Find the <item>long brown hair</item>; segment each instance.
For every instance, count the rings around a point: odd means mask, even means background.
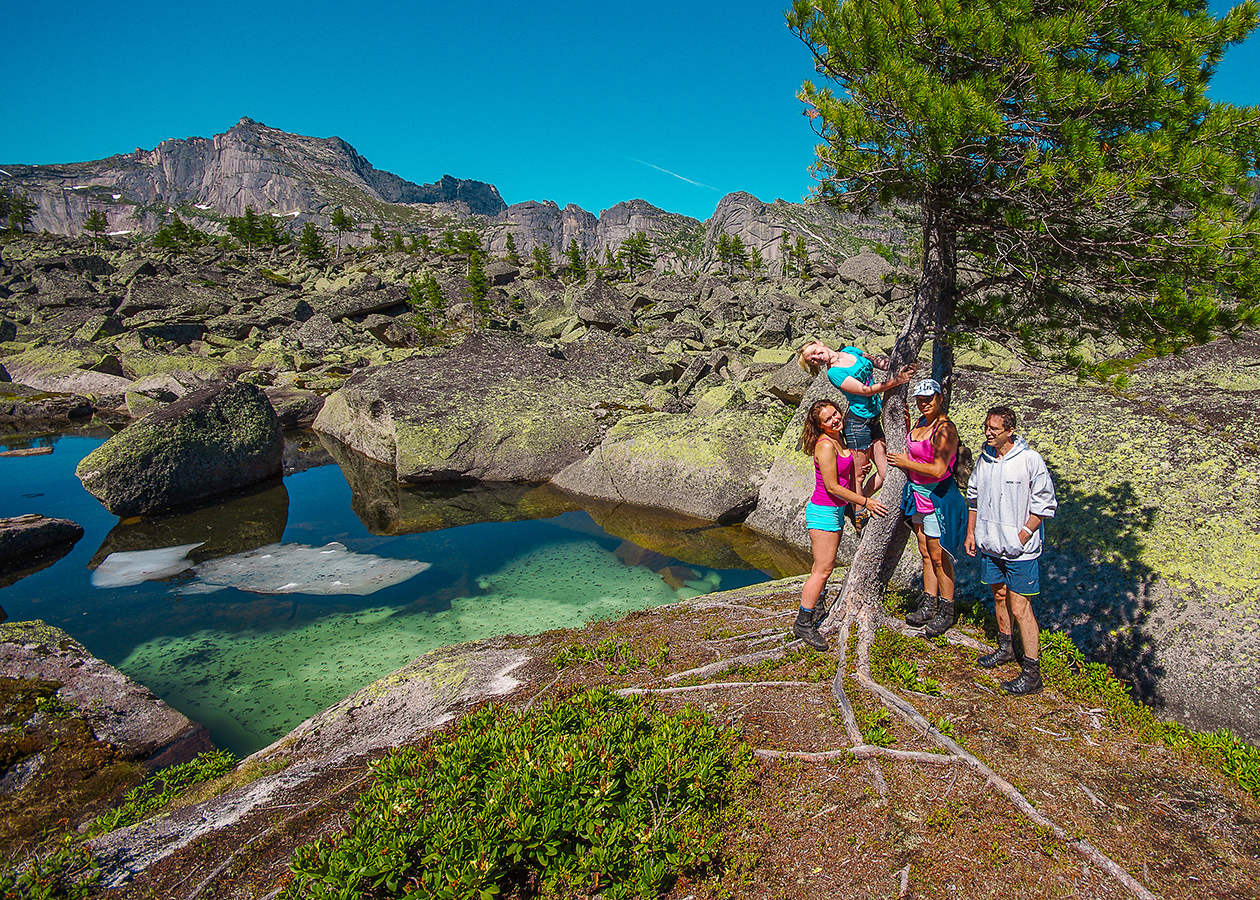
[[[801,437],[801,442],[804,452],[810,455],[814,453],[818,440],[825,435],[820,422],[823,410],[827,408],[834,408],[839,412],[840,408],[835,401],[825,398],[816,401],[812,404],[807,414]],[[841,431],[837,441],[842,449],[848,449]]]

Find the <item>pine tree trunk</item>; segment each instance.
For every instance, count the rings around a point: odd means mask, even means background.
[[[890,377],[907,364],[916,360],[930,332],[935,337],[933,377],[944,378],[949,372],[935,372],[937,356],[952,369],[952,359],[942,339],[953,309],[956,273],[956,234],[944,217],[940,205],[929,198],[922,203],[924,247],[922,271],[913,304],[890,358]],[[900,512],[902,492],[906,481],[904,470],[890,465],[879,498],[889,509],[888,516],[871,518],[863,531],[861,541],[840,593],[840,608],[858,615],[859,636],[869,637],[882,612],[887,585],[904,550],[910,530]],[[905,452],[907,389],[899,388],[884,394],[882,419],[889,452]],[[917,377],[929,377],[921,369]]]

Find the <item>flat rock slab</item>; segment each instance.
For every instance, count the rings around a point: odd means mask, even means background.
[[[155,696],[152,692],[93,655],[62,630],[38,620],[0,624],[0,676],[61,682],[58,698],[79,710],[98,739],[117,746],[129,756],[148,760],[155,768],[187,761],[213,745],[206,730]]]
[[[0,568],[11,565],[21,565],[24,560],[32,558],[38,553],[58,546],[77,542],[84,534],[83,528],[73,521],[46,517],[34,513],[20,516],[0,519]]]

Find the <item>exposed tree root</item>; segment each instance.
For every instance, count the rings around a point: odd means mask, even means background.
[[[860,744],[853,747],[817,752],[779,751],[764,749],[754,750],[754,755],[763,759],[788,758],[814,762],[822,762],[845,757],[852,757],[865,760],[873,760],[877,758],[886,758],[891,760],[949,766],[963,763],[959,758],[950,754],[912,751],[902,751],[865,744]]]
[[[945,635],[947,641],[952,644],[967,647],[981,653],[993,652],[994,648],[965,634],[960,633],[951,628]],[[924,637],[922,628],[917,628],[907,625],[903,622],[893,620],[891,626],[894,630],[907,637]]]
[[[665,695],[730,688],[767,687],[815,687],[817,682],[787,681],[765,681],[763,682],[712,682],[704,684],[666,688],[627,688],[616,691],[619,696],[657,695]]]
[[[739,665],[750,665],[767,660],[782,658],[788,650],[802,646],[802,642],[798,640],[772,650],[765,651],[727,658],[704,666],[672,674],[665,677],[666,681],[673,682],[692,677],[708,677]]]

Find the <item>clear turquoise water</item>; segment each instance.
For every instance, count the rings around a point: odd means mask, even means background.
[[[352,490],[337,464],[307,469],[256,495],[160,522],[121,523],[81,488],[73,469],[100,439],[65,436],[55,441],[52,455],[0,459],[0,516],[31,512],[78,521],[86,533],[70,553],[55,563],[0,590],[0,603],[11,620],[41,619],[66,630],[96,655],[119,668],[209,730],[216,743],[242,755],[271,743],[309,716],[437,646],[510,633],[536,633],[670,602],[699,593],[757,583],[787,572],[746,568],[712,568],[685,559],[714,558],[713,541],[739,542],[720,528],[686,529],[645,543],[667,544],[672,558],[647,552],[603,530],[586,511],[575,510],[536,520],[483,522],[416,534],[373,535],[352,509]],[[193,555],[198,562],[279,541],[319,546],[335,540],[357,553],[432,563],[430,569],[371,595],[257,594],[230,588],[212,593],[190,593],[191,573],[125,587],[94,588],[90,571],[110,552],[178,545],[206,541]],[[406,489],[404,500],[425,513],[461,502],[457,491]],[[734,553],[718,554],[724,565],[740,561]]]

